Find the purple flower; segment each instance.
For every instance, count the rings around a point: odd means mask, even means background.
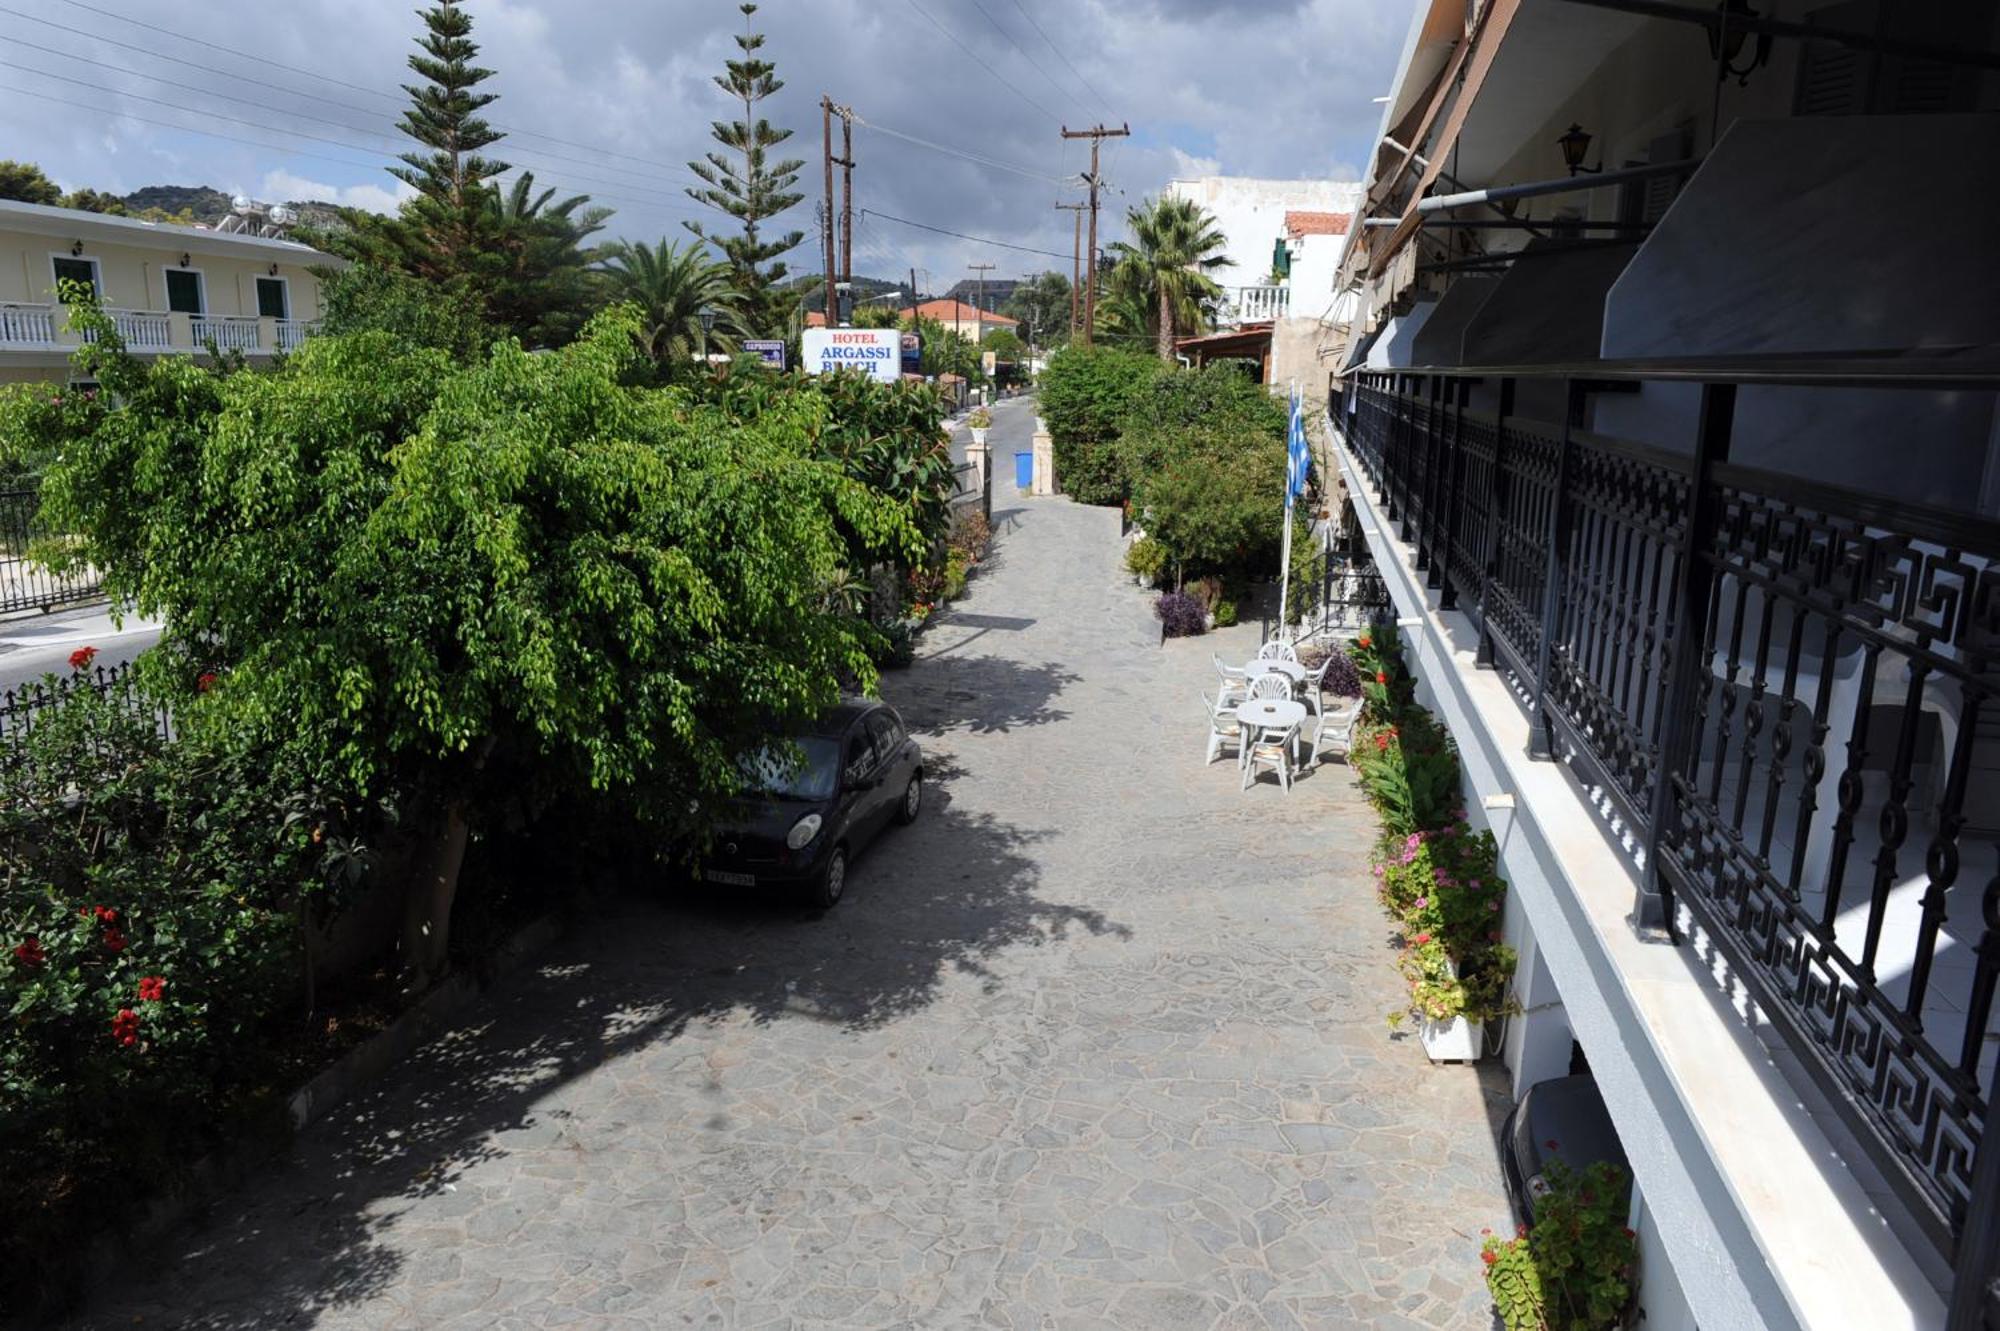
[[[1427,897],[1418,897],[1414,903],[1414,908],[1420,910],[1426,908],[1429,903]]]
[[[1477,879],[1470,879],[1467,883],[1468,888],[1475,890],[1481,889],[1481,881]]]

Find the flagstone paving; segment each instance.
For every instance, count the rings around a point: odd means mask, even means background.
[[[1383,1021],[1399,990],[1365,863],[1371,818],[1343,764],[1325,765],[1284,794],[1270,779],[1242,792],[1231,762],[1203,769],[1200,699],[1212,650],[1248,657],[1255,628],[1160,647],[1119,559],[1115,511],[997,498],[998,550],[963,603],[922,638],[919,663],[883,684],[924,741],[934,788],[920,823],[888,834],[856,866],[845,903],[822,918],[784,902],[684,890],[624,903],[491,990],[480,1014],[304,1136],[292,1154],[80,1320],[87,1325],[405,1327],[1491,1327],[1477,1253],[1481,1227],[1508,1224],[1493,1139],[1504,1104],[1492,1073],[1432,1066]]]

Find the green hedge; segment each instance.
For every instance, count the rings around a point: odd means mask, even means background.
[[[1130,490],[1117,445],[1125,417],[1139,393],[1168,370],[1154,357],[1117,349],[1068,347],[1053,354],[1038,383],[1039,413],[1051,436],[1057,478],[1064,492],[1083,504],[1115,505],[1123,502]]]

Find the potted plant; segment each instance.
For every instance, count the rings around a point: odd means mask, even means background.
[[[986,447],[988,432],[992,423],[992,413],[983,405],[971,411],[968,421],[974,446],[982,449]]]
[[[1615,1165],[1601,1160],[1578,1172],[1557,1157],[1550,1161],[1542,1177],[1545,1189],[1534,1202],[1534,1224],[1519,1228],[1513,1238],[1486,1235],[1481,1253],[1487,1287],[1506,1331],[1541,1331],[1556,1327],[1585,1331],[1611,1331],[1631,1325],[1636,1297],[1637,1238],[1624,1222],[1629,1208],[1629,1178]]]

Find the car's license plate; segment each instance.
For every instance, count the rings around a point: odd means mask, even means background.
[[[755,886],[755,876],[747,873],[710,869],[702,869],[699,876],[706,881],[722,884],[748,886]]]

